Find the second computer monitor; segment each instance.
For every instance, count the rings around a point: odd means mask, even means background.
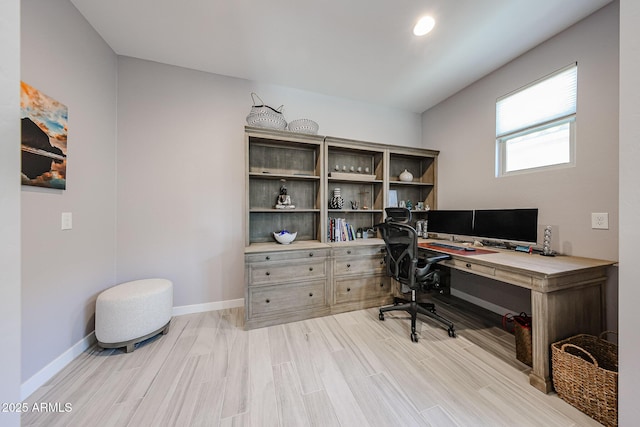
[[[478,210],[475,211],[474,230],[474,235],[483,238],[487,238],[511,242],[531,243],[535,244],[537,240],[537,229],[538,209],[533,208],[529,209],[512,209]]]

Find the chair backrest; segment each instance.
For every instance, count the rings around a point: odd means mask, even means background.
[[[386,264],[387,274],[406,286],[413,289],[417,286],[416,279],[416,270],[418,263],[417,233],[409,224],[387,219],[385,222],[376,226],[380,232],[385,243],[386,251]]]
[[[400,207],[385,207],[386,217],[385,222],[391,221],[396,222],[409,223],[411,219],[411,211],[405,207],[406,208]]]

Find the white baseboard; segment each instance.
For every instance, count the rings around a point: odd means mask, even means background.
[[[82,339],[54,360],[47,365],[21,385],[21,400],[28,398],[31,394],[48,381],[65,367],[79,355],[92,346],[96,342],[95,333],[92,332]]]
[[[79,355],[96,343],[95,332],[92,332],[43,368],[29,379],[22,383],[20,392],[21,396],[21,400],[24,400],[58,373]],[[239,299],[184,306],[173,307],[172,314],[174,316],[239,307],[244,306],[244,298]]]
[[[451,295],[459,298],[486,309],[502,316],[507,313],[518,313],[517,311],[506,308],[500,306],[487,301],[481,299],[474,296],[458,290],[451,288]]]
[[[202,304],[198,304],[183,306],[173,307],[172,315],[175,316],[211,311],[221,310],[228,308],[244,307],[244,298],[239,299],[222,301],[212,302]]]

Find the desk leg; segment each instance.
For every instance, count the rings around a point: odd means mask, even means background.
[[[530,374],[530,384],[544,393],[548,393],[552,390],[551,369],[551,344],[559,340],[574,335],[584,333],[597,335],[601,332],[603,316],[602,289],[606,283],[601,280],[587,282],[573,288],[546,293],[531,290],[532,316],[532,370]]]

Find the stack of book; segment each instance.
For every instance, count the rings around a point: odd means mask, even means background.
[[[356,233],[353,227],[343,218],[333,218],[329,217],[328,222],[328,240],[331,242],[338,242],[356,240]]]

